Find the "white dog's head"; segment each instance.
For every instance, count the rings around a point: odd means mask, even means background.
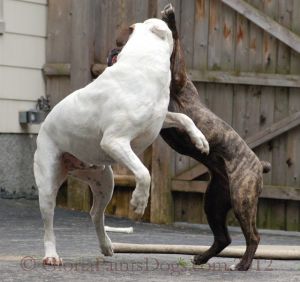
[[[159,19],[153,18],[147,20],[142,23],[138,23],[134,24],[127,29],[122,30],[118,37],[116,41],[118,47],[123,47],[133,34],[139,30],[141,31],[145,30],[145,28],[155,35],[161,40],[165,41],[168,45],[170,49],[170,53],[172,53],[173,49],[173,39],[171,30],[169,28],[165,22]]]
[[[122,29],[117,37],[116,42],[117,48],[113,49],[109,55],[108,60],[108,66],[112,66],[115,62],[120,60],[125,49],[129,49],[134,50],[134,54],[136,54],[137,50],[142,50],[149,42],[146,38],[151,34],[156,37],[158,41],[162,41],[167,46],[168,50],[169,56],[171,56],[173,49],[173,42],[172,32],[164,21],[155,18],[151,18],[142,23],[136,23],[127,28]],[[134,36],[137,40],[132,41]]]
[[[165,22],[159,19],[153,18],[152,18],[145,21],[144,22],[145,25],[149,27],[150,31],[154,33],[156,35],[163,40],[167,41],[169,45],[171,50],[173,50],[173,39],[171,30],[169,28]]]

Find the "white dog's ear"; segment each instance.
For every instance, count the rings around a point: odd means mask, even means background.
[[[165,39],[167,31],[167,28],[161,25],[154,25],[150,28],[151,32],[152,32],[162,39]]]

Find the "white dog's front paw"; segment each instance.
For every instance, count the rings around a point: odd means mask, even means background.
[[[45,256],[43,259],[43,265],[59,266],[61,266],[63,263],[62,259],[57,256],[58,257],[49,257]]]
[[[142,216],[144,213],[145,209],[147,206],[148,201],[148,197],[145,195],[141,195],[143,194],[135,190],[132,195],[132,199],[131,199],[130,203],[133,208],[134,211],[137,215]]]
[[[107,238],[106,236],[105,242],[100,246],[102,254],[105,256],[113,256],[114,253],[111,241],[108,236]]]
[[[196,131],[194,135],[192,139],[193,139],[192,141],[194,142],[196,147],[201,151],[206,154],[209,154],[209,144],[207,140],[203,134],[202,135],[201,131]]]

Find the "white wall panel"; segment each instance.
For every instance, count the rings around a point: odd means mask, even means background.
[[[40,127],[40,125],[31,125],[23,127],[19,124],[18,116],[19,111],[24,111],[35,108],[35,102],[21,101],[16,101],[6,100],[0,99],[0,132],[3,133],[37,133]]]
[[[41,70],[35,70],[19,68],[0,66],[0,98],[20,100],[36,101],[39,97],[45,95],[45,88],[43,76]]]
[[[35,68],[41,69],[45,62],[45,40],[42,38],[25,36],[13,34],[5,34],[0,37],[0,65],[15,66]]]
[[[6,33],[18,33],[28,35],[32,35],[44,37],[46,36],[47,7],[43,5],[38,5],[33,3],[22,1],[4,0],[4,20],[6,24]]]

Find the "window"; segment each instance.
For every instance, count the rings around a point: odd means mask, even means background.
[[[4,33],[5,29],[5,25],[3,17],[3,0],[0,0],[0,35]]]

